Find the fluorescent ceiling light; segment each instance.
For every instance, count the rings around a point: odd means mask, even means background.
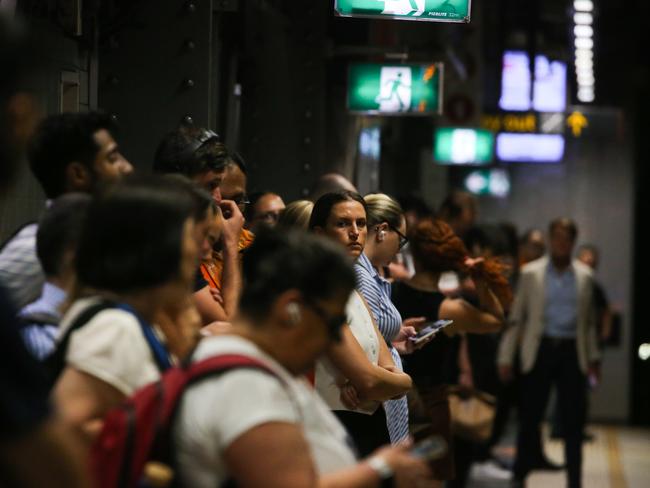
[[[576,25],[574,28],[574,33],[576,37],[580,37],[589,38],[593,37],[593,29],[591,26],[587,25]]]
[[[593,2],[590,0],[575,0],[574,3],[574,9],[579,12],[589,12],[593,11]]]
[[[594,45],[593,39],[589,38],[587,38],[577,37],[574,43],[576,48],[583,49],[592,49]]]
[[[593,62],[591,59],[585,58],[577,58],[575,62],[576,69],[577,73],[578,71],[587,70],[593,70]]]
[[[590,49],[577,48],[579,49],[576,49],[574,54],[575,54],[576,59],[585,58],[589,59],[593,59],[594,55],[593,51]]]
[[[579,12],[578,12],[574,14],[574,23],[578,25],[591,25],[593,22],[593,17],[591,13]]]

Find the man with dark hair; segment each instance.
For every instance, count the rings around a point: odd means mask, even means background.
[[[52,352],[58,332],[58,324],[61,318],[60,308],[67,296],[66,291],[74,280],[74,255],[87,209],[92,198],[88,195],[81,193],[69,193],[56,199],[41,219],[37,234],[37,254],[46,278],[41,295],[37,300],[24,307],[18,314],[23,324],[21,333],[28,349],[37,359],[42,360]]]
[[[207,129],[193,126],[182,126],[165,135],[156,150],[153,168],[154,172],[166,174],[183,174],[200,187],[208,191],[219,207],[217,219],[222,227],[220,240],[216,243],[218,250],[213,253],[219,260],[211,259],[209,263],[204,263],[198,272],[195,287],[194,300],[205,324],[215,321],[222,321],[230,319],[235,311],[242,285],[238,254],[240,237],[243,231],[242,202],[246,202],[245,185],[237,203],[230,198],[236,195],[231,191],[224,192],[228,167],[233,166],[245,168],[240,157],[230,151],[221,141],[217,134]],[[211,289],[215,291],[220,303],[214,299]],[[231,185],[227,189],[232,190]]]
[[[134,168],[121,154],[113,136],[113,128],[109,118],[96,112],[87,113],[68,113],[50,116],[40,124],[30,142],[28,155],[32,172],[41,185],[48,200],[69,192],[92,192],[99,185],[112,182],[131,172]],[[28,224],[17,232],[3,247],[0,253],[0,278],[9,289],[16,304],[22,307],[37,297],[44,281],[44,276],[35,253],[37,224]]]
[[[38,486],[79,488],[89,486],[88,478],[82,467],[82,462],[77,439],[72,437],[66,427],[51,414],[47,401],[47,388],[36,363],[26,350],[17,329],[14,307],[2,283],[0,284],[0,397],[0,486]],[[25,34],[17,23],[9,22],[0,12],[0,64],[4,72],[0,79],[0,190],[4,190],[9,183],[18,165],[26,137],[30,134],[36,118],[35,99],[25,91],[24,77],[29,74],[29,61],[38,57],[26,47]]]
[[[49,199],[53,199],[67,192],[76,191],[91,192],[100,184],[117,180],[134,169],[121,153],[113,135],[115,130],[108,116],[95,112],[87,113],[66,113],[48,117],[40,125],[30,143],[29,154],[30,168]]]
[[[502,380],[507,381],[512,378],[512,365],[516,349],[519,348],[521,364],[521,402],[514,476],[520,485],[535,466],[540,444],[539,425],[542,419],[552,386],[557,388],[559,410],[565,441],[565,458],[568,470],[568,487],[573,488],[581,487],[582,441],[586,407],[587,376],[598,378],[600,373],[600,353],[598,349],[594,308],[592,271],[580,261],[571,259],[577,236],[577,226],[571,219],[559,218],[549,224],[549,254],[527,264],[521,270],[516,293],[509,319],[512,327],[505,332],[501,342],[498,362]]]
[[[194,181],[211,194],[216,203],[220,203],[222,199],[220,187],[230,155],[225,145],[221,143],[218,135],[212,131],[203,128],[192,126],[182,126],[177,129],[168,133],[164,136],[157,149],[154,158],[153,172],[164,174],[182,174]]]

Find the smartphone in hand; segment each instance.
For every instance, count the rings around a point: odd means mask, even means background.
[[[414,456],[427,461],[431,461],[442,458],[447,452],[448,447],[445,439],[438,435],[434,435],[423,439],[415,443],[410,449],[410,453]]]
[[[408,338],[416,345],[417,345],[431,336],[435,334],[440,330],[445,327],[453,323],[453,320],[442,319],[435,322],[426,324],[418,333],[418,334]]]

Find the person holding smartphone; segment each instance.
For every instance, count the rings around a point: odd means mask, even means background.
[[[411,232],[410,239],[416,273],[410,280],[393,284],[392,300],[403,316],[423,316],[430,321],[441,319],[453,319],[453,323],[442,329],[429,344],[405,358],[405,371],[411,374],[423,405],[431,433],[440,435],[449,443],[451,439],[451,424],[446,385],[454,381],[452,374],[456,346],[454,336],[460,333],[489,333],[500,329],[504,323],[504,314],[499,298],[508,301],[511,294],[507,280],[501,273],[501,267],[497,262],[483,259],[471,259],[465,246],[449,225],[440,220],[424,220]],[[461,298],[450,298],[441,293],[438,284],[442,273],[448,271],[461,271],[469,273],[477,285],[478,307]],[[453,450],[449,449],[446,456],[432,463],[435,480],[449,480],[454,478]]]
[[[408,243],[405,217],[399,203],[387,195],[378,193],[368,195],[364,198],[368,211],[368,237],[364,251],[355,262],[355,271],[357,279],[357,288],[367,302],[379,329],[388,346],[397,369],[402,370],[401,354],[410,354],[414,349],[416,344],[408,339],[416,335],[417,329],[424,326],[425,317],[412,317],[403,321],[402,317],[391,301],[391,285],[382,275],[382,270],[389,265],[399,251]],[[391,442],[396,443],[408,437],[409,433],[408,399],[404,396],[398,399],[384,402]],[[423,342],[417,347],[423,347]]]

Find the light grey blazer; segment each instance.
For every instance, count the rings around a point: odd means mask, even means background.
[[[522,267],[514,300],[508,320],[509,326],[502,338],[499,349],[498,360],[499,365],[512,365],[517,347],[519,346],[522,372],[527,373],[533,368],[545,328],[544,318],[545,308],[545,282],[549,259],[547,255]],[[577,328],[576,343],[580,369],[586,374],[590,363],[599,360],[600,355],[597,343],[596,318],[593,300],[593,277],[591,269],[577,260],[573,260],[571,265],[575,273],[577,290]]]

